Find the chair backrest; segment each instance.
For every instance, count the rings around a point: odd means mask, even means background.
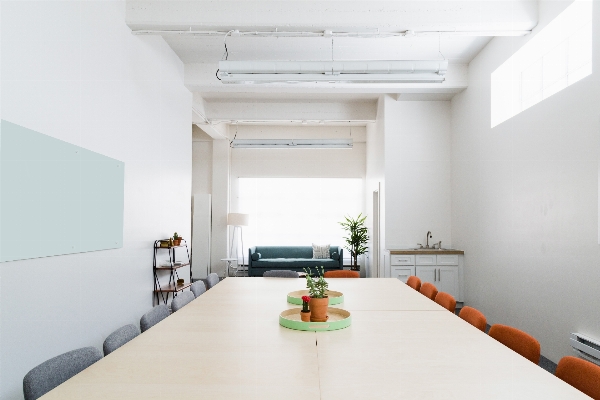
[[[346,270],[333,270],[331,271],[327,271],[324,273],[324,277],[327,278],[360,278],[360,273],[356,271]]]
[[[564,356],[559,362],[555,371],[555,375],[562,380],[584,393],[592,398],[597,400],[600,399],[600,367],[590,362],[571,356]]]
[[[212,288],[217,284],[219,283],[219,278],[217,274],[216,273],[212,273],[207,276],[207,289],[211,289]]]
[[[263,277],[288,278],[299,278],[299,273],[295,271],[287,270],[269,270],[271,271],[266,271],[263,273]]]
[[[191,292],[193,293],[196,298],[206,292],[206,286],[204,282],[199,280],[193,283],[190,288]]]
[[[421,285],[420,292],[422,294],[429,298],[429,299],[434,300],[437,295],[438,291],[436,287],[432,284],[428,282],[426,282]]]
[[[435,302],[445,308],[449,310],[450,312],[455,313],[456,306],[456,302],[455,298],[451,295],[447,293],[443,292],[438,292],[435,298]]]
[[[109,354],[133,339],[140,334],[140,329],[133,324],[129,324],[122,327],[116,330],[109,335],[106,339],[103,344],[103,350],[105,357]]]
[[[487,321],[485,317],[481,312],[474,308],[468,306],[464,306],[459,313],[459,317],[484,332],[487,325]]]
[[[181,293],[174,298],[171,303],[171,309],[173,313],[184,307],[186,305],[195,299],[195,298],[194,294],[190,291],[186,291]]]
[[[156,306],[151,310],[142,316],[140,320],[140,326],[141,332],[144,332],[150,328],[170,315],[167,305],[161,304]]]
[[[409,276],[408,280],[407,280],[406,284],[412,288],[417,291],[420,291],[421,285],[421,280],[416,276]]]
[[[26,374],[23,380],[23,392],[25,400],[33,400],[37,399],[67,380],[79,373],[102,358],[102,352],[98,349],[94,347],[86,347],[64,353],[48,360],[35,367]]]
[[[516,328],[499,324],[495,324],[490,328],[489,335],[490,336],[534,363],[538,365],[540,357],[540,344],[534,337]]]

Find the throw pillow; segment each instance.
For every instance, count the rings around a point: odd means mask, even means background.
[[[312,245],[313,249],[313,259],[326,259],[330,258],[330,254],[329,253],[330,249],[330,245],[329,244],[325,245],[317,245],[313,243]]]
[[[251,257],[253,261],[257,261],[261,258],[261,254],[259,253],[252,253]]]
[[[334,260],[338,261],[339,259],[339,254],[337,252],[333,252],[331,255],[331,258]]]

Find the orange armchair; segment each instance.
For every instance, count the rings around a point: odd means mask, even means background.
[[[536,364],[539,364],[540,354],[540,344],[534,337],[518,329],[506,325],[494,324],[489,331],[489,336],[490,336],[519,354]]]
[[[468,306],[464,306],[459,313],[459,317],[461,318],[475,327],[479,329],[484,333],[487,325],[487,321],[485,317],[481,312],[474,308]]]
[[[443,292],[438,292],[435,298],[435,302],[448,310],[453,313],[455,313],[456,305],[456,301],[453,296],[447,293]]]
[[[565,356],[558,363],[555,375],[562,380],[594,399],[600,400],[600,367],[590,362],[571,356]]]
[[[417,291],[420,291],[421,285],[421,280],[416,276],[409,276],[408,280],[407,280],[406,284],[412,288]]]
[[[420,293],[432,300],[434,300],[438,293],[436,286],[428,282],[424,282],[426,283],[423,283],[420,289]]]
[[[332,271],[328,271],[324,273],[324,277],[327,278],[360,278],[360,276],[359,272],[355,271],[345,270],[334,270]]]

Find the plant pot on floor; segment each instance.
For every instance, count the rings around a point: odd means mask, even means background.
[[[328,318],[327,314],[327,310],[329,302],[328,296],[321,298],[311,298],[309,303],[310,307],[310,313],[311,311],[310,320],[312,322],[326,322]]]

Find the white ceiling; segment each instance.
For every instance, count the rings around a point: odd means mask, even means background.
[[[185,64],[185,83],[206,105],[196,104],[196,108],[210,110],[209,103],[219,103],[219,110],[227,109],[226,103],[248,103],[247,110],[254,103],[264,103],[263,111],[269,109],[268,103],[323,103],[366,102],[370,106],[383,93],[399,94],[397,100],[448,100],[467,86],[467,66],[493,37],[519,35],[532,29],[537,23],[537,0],[440,0],[434,1],[412,0],[381,1],[307,0],[234,0],[127,0],[126,19],[134,34],[160,34]],[[227,59],[232,60],[430,60],[448,59],[449,63],[447,81],[442,84],[350,85],[328,84],[268,86],[264,85],[225,85],[216,79],[215,74],[225,52],[224,41],[228,48]],[[317,36],[327,30],[333,31],[332,37]],[[242,33],[226,36],[225,32],[236,29]],[[414,35],[400,36],[407,30],[414,31]],[[230,109],[244,110],[244,106],[237,104]],[[273,120],[282,121],[281,115],[274,116]],[[231,120],[239,119],[232,113]]]

